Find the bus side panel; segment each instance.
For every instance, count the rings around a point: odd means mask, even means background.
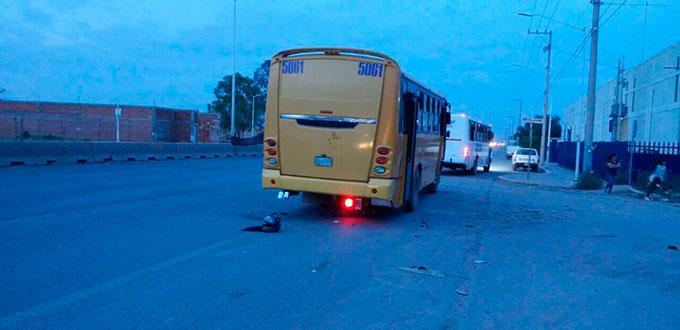
[[[404,163],[406,150],[399,134],[399,102],[401,75],[399,68],[391,65],[386,65],[380,104],[380,110],[378,124],[374,144],[374,149],[383,146],[389,147],[391,152],[388,156],[389,162],[385,167],[388,169],[384,175],[376,175],[372,170],[376,163],[375,160],[379,155],[375,151],[372,159],[372,163],[370,175],[371,178],[390,178],[403,180]],[[397,207],[403,205],[403,182],[399,182],[399,188],[392,200],[393,204]]]
[[[385,146],[391,149],[391,153],[387,156],[390,160],[387,167],[387,172],[383,175],[377,175],[371,171],[371,177],[380,178],[400,178],[401,174],[400,170],[402,163],[399,153],[402,149],[398,146],[399,120],[398,98],[399,96],[399,78],[401,74],[398,69],[392,66],[386,66],[380,105],[380,110],[377,130],[374,143],[375,149],[380,146]],[[378,155],[374,152],[373,161],[375,164],[375,159]]]
[[[440,137],[437,135],[421,132],[416,137],[416,167],[419,163],[422,167],[421,178],[421,189],[432,183],[436,180],[437,159],[440,154]]]
[[[279,85],[280,61],[272,61],[270,68],[265,116],[264,140],[271,138],[274,139],[278,142],[279,138],[278,129],[278,113]],[[266,159],[272,157],[268,155],[266,150],[263,151],[263,160],[265,168],[270,169],[280,169],[280,159],[277,164],[273,166],[267,163]],[[263,147],[267,149],[267,144],[263,142]]]

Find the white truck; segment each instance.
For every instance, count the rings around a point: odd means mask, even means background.
[[[512,157],[512,167],[514,171],[518,170],[520,168],[524,168],[528,170],[534,171],[538,171],[539,160],[538,157],[538,153],[536,149],[524,148],[517,148]]]

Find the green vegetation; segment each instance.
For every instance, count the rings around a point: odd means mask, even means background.
[[[241,135],[244,131],[249,131],[251,126],[253,102],[255,109],[255,130],[261,129],[263,125],[269,72],[270,60],[265,60],[254,73],[252,78],[236,73],[236,91],[235,95],[236,111],[235,125],[236,131],[236,135]],[[209,112],[220,114],[220,126],[227,133],[231,126],[231,95],[232,75],[226,75],[223,79],[219,81],[214,89],[215,100],[208,105]]]
[[[598,175],[593,172],[588,173],[584,173],[580,175],[577,182],[575,186],[577,189],[584,190],[595,190],[602,189],[603,185],[603,181]]]

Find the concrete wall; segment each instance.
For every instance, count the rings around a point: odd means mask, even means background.
[[[639,65],[625,72],[624,77],[628,83],[627,88],[623,88],[623,103],[628,106],[627,116],[620,121],[618,140],[623,141],[629,140],[633,124],[637,126],[637,136],[635,140],[665,142],[680,142],[680,99],[678,83],[680,70],[667,68],[678,65],[680,58],[680,43],[676,43]],[[595,141],[611,141],[611,136],[609,129],[609,116],[611,112],[611,107],[614,103],[616,83],[615,78],[599,87],[596,94],[596,107],[593,136]],[[584,135],[586,100],[584,96],[574,101],[564,109],[564,127],[571,127],[571,136],[574,141],[583,139]]]
[[[0,139],[15,139],[89,141],[115,141],[116,135],[115,105],[37,102],[0,101]],[[218,116],[214,114],[200,113],[191,110],[171,109],[158,107],[121,105],[122,113],[120,121],[120,140],[127,142],[194,142],[192,138],[192,127],[196,125],[198,142],[203,143],[218,142],[219,134]]]
[[[46,165],[54,163],[83,163],[117,161],[133,161],[218,158],[236,156],[257,156],[262,154],[262,145],[240,146],[216,143],[206,144],[184,143],[143,143],[85,142],[6,142],[0,142],[0,166],[19,165]]]

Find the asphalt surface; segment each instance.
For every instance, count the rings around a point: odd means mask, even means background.
[[[417,213],[384,212],[370,218],[342,216],[293,200],[276,201],[276,192],[260,189],[260,158],[0,168],[0,328],[170,328],[313,329],[586,328],[680,328],[680,252],[667,247],[680,244],[680,208],[668,203],[651,203],[628,196],[535,187],[501,182],[496,177],[510,168],[504,157],[497,157],[491,171],[474,177],[447,172],[437,194],[423,194]],[[239,229],[261,223],[263,216],[275,211],[286,212],[280,234],[249,233]],[[402,270],[412,266],[422,266],[434,276]]]

